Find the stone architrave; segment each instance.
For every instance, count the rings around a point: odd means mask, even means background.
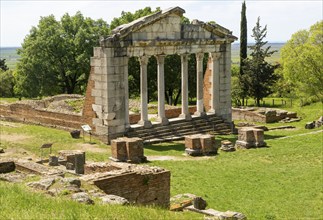
[[[139,58],[140,62],[140,84],[141,110],[141,120],[138,122],[146,128],[148,128],[152,126],[151,122],[148,119],[148,97],[147,78],[147,71],[148,57],[144,56],[143,56]]]
[[[219,61],[221,54],[220,52],[212,52],[214,53],[210,53],[209,55],[212,61],[212,71],[211,76],[212,74],[211,83],[211,108],[209,112],[211,113],[220,114],[219,109],[220,111],[220,61]]]
[[[196,100],[197,106],[197,110],[194,114],[197,116],[204,116],[207,114],[204,112],[203,93],[203,61],[204,53],[198,53],[196,54],[197,74],[197,102]]]
[[[182,84],[181,82],[182,92],[182,112],[180,116],[179,117],[187,120],[191,120],[192,119],[188,108],[188,54],[182,54],[181,57],[181,76]]]
[[[157,58],[158,70],[158,116],[157,121],[161,122],[162,125],[166,125],[170,123],[169,122],[167,118],[165,116],[165,88],[164,75],[164,71],[165,55],[157,55],[156,58]]]

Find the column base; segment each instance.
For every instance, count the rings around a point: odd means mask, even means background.
[[[179,118],[182,118],[186,120],[191,120],[192,118],[190,114],[183,114],[183,113],[179,115]]]
[[[160,118],[162,117],[158,118],[157,117],[157,122],[159,122],[163,125],[168,125],[169,124],[169,120],[165,117]]]
[[[204,112],[199,112],[197,111],[193,114],[196,116],[201,117],[205,117],[206,115],[206,113]]]
[[[217,114],[216,110],[215,109],[211,109],[207,112],[213,114]]]
[[[152,125],[151,121],[147,120],[141,120],[137,123],[140,125],[143,125],[144,128],[151,128],[152,126]]]

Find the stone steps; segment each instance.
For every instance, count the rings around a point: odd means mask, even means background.
[[[136,125],[131,128],[126,134],[127,137],[139,137],[143,139],[145,143],[155,143],[171,141],[184,139],[184,136],[187,135],[201,133],[227,134],[231,132],[230,125],[226,123],[220,118],[214,115],[208,115],[205,117],[194,117],[189,121],[182,119],[171,119],[169,124],[166,126],[159,124],[153,123],[152,128],[145,128],[142,126]]]

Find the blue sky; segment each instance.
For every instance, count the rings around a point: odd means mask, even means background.
[[[55,1],[40,0],[32,1],[0,0],[1,31],[0,42],[0,47],[16,46],[20,46],[24,38],[29,32],[32,26],[37,26],[40,17],[52,14],[59,20],[64,13],[68,13],[73,16],[77,11],[81,11],[84,16],[94,19],[102,18],[109,23],[115,17],[119,17],[122,11],[128,11],[133,12],[144,7],[149,6],[153,8],[160,7],[163,9],[176,6],[182,7],[186,12],[184,15],[190,19],[197,19],[203,21],[214,21],[223,26],[233,31],[234,36],[239,37],[240,23],[240,16],[242,0],[228,0],[188,1],[178,0],[174,1],[158,0],[145,1],[141,0],[127,1],[107,0],[91,1],[80,0],[68,1],[57,0]],[[252,42],[251,31],[255,24],[258,16],[261,16],[261,26],[267,25],[268,31],[266,40],[270,42],[284,42],[288,40],[292,34],[301,29],[307,29],[313,24],[322,19],[322,12],[323,4],[321,0],[295,0],[291,1],[287,0],[247,0],[248,41]]]

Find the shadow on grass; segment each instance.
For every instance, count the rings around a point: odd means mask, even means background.
[[[284,137],[286,137],[286,135],[274,135],[264,134],[264,140],[266,141],[267,140],[279,138]]]
[[[155,151],[159,151],[160,152],[173,150],[176,151],[184,152],[185,148],[185,145],[183,144],[174,143],[170,143],[166,145],[164,144],[157,144],[149,145],[145,145],[144,148],[147,149]]]

